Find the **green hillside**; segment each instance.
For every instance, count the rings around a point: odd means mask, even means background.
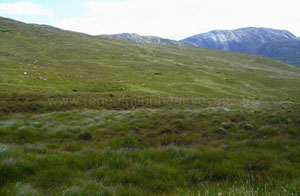
[[[300,148],[299,144],[300,132],[300,68],[264,57],[190,47],[169,46],[142,44],[91,36],[50,27],[23,23],[0,17],[0,196],[15,196],[63,195],[72,196],[113,196],[184,195],[201,196],[248,195],[263,196],[286,195],[299,195],[300,177]]]
[[[288,97],[299,100],[300,69],[268,58],[219,51],[199,49],[195,48],[152,45],[141,45],[132,43],[100,38],[77,33],[69,32],[46,26],[29,25],[1,18],[1,61],[1,88],[7,92],[52,93],[72,93],[73,88],[83,93],[118,92],[125,88],[126,92],[143,93],[150,93],[174,96],[223,97],[241,97],[279,100]],[[155,73],[162,73],[156,76]],[[24,72],[29,73],[24,76]]]

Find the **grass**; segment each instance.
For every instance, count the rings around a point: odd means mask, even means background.
[[[0,50],[0,195],[6,196],[29,195],[66,195],[70,196],[89,195],[139,195],[196,195],[236,196],[243,195],[299,195],[300,175],[300,148],[299,144],[300,132],[300,113],[299,68],[263,57],[187,47],[167,46],[140,44],[94,37],[77,33],[64,31],[50,27],[24,24],[0,17],[1,46]]]
[[[39,114],[12,114],[3,118],[0,124],[1,146],[0,156],[1,162],[1,184],[3,188],[2,195],[14,195],[10,191],[14,190],[16,186],[26,190],[30,186],[29,192],[33,190],[38,194],[61,195],[98,195],[100,190],[105,195],[214,195],[221,193],[225,195],[297,195],[300,175],[299,158],[299,106],[291,105],[294,110],[287,116],[283,115],[276,107],[266,110],[262,107],[252,111],[242,110],[236,106],[230,110],[210,109],[140,109],[128,111],[106,110],[72,110],[64,112],[55,112]],[[80,136],[87,133],[93,137],[87,140]],[[250,124],[254,127],[250,129],[245,124]]]

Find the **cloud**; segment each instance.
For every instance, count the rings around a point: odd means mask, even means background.
[[[43,6],[36,4],[31,3],[33,2],[17,2],[13,3],[0,3],[0,12],[6,13],[9,14],[23,15],[34,16],[52,16],[52,12],[51,9],[47,8],[44,8]]]
[[[299,12],[300,2],[297,0],[287,0],[283,1],[279,0],[249,0],[245,1],[235,0],[183,0],[123,0],[119,1],[91,1],[84,4],[84,8],[89,15],[81,17],[68,18],[58,21],[56,25],[65,29],[85,32],[91,34],[108,34],[126,32],[133,32],[145,35],[155,35],[177,39],[203,32],[215,29],[232,29],[249,26],[279,28],[280,29],[286,29],[296,33],[300,34],[300,29]]]

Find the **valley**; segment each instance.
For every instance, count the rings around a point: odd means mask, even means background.
[[[300,68],[289,64],[266,57],[225,51],[198,48],[193,46],[149,43],[145,44],[78,33],[43,25],[28,24],[0,17],[0,195],[9,196],[69,195],[67,196],[96,195],[140,196],[145,195],[189,195],[193,196],[228,195],[234,196],[247,195],[263,196],[286,195],[299,195],[300,157]]]

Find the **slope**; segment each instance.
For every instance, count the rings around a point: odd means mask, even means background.
[[[271,58],[278,59],[278,60],[294,64],[295,65],[300,65],[300,40],[289,40],[287,41],[283,41],[271,42],[263,44],[262,44],[258,50],[257,54],[261,54],[261,55],[270,57]]]
[[[1,44],[0,48],[1,54],[0,60],[1,66],[0,78],[1,92],[47,93],[54,94],[67,92],[71,93],[75,89],[79,92],[85,93],[110,92],[123,92],[126,88],[126,92],[147,93],[170,96],[205,97],[226,97],[270,99],[280,100],[288,97],[299,100],[299,69],[289,65],[263,57],[187,47],[152,45],[144,45],[116,40],[107,39],[71,32],[63,31],[52,27],[26,24],[7,19],[1,18]]]

